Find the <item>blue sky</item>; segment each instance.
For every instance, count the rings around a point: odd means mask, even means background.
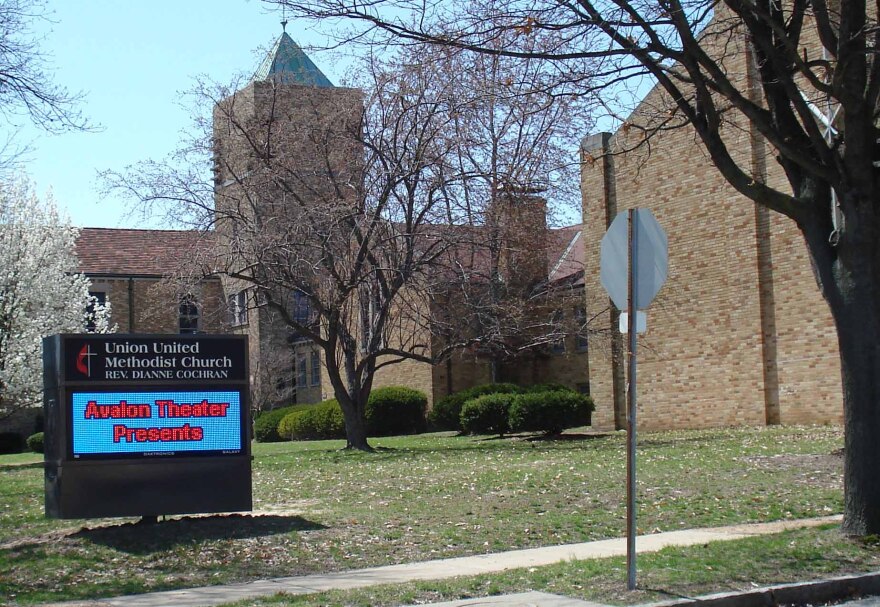
[[[259,0],[152,0],[148,2],[109,0],[48,0],[54,23],[38,23],[35,28],[46,36],[42,46],[51,59],[55,82],[73,91],[84,92],[83,112],[100,130],[93,132],[50,135],[25,126],[16,139],[31,146],[24,168],[42,193],[52,188],[58,206],[67,211],[74,225],[100,227],[162,227],[144,225],[138,217],[129,217],[120,200],[101,199],[95,173],[107,169],[119,170],[140,160],[164,158],[179,143],[180,131],[188,125],[188,111],[179,105],[181,94],[192,86],[194,77],[203,75],[217,82],[229,82],[238,73],[253,73],[260,61],[258,50],[265,51],[281,33],[280,14],[268,10]],[[330,54],[316,51],[309,45],[322,45],[323,37],[293,21],[286,29],[331,80],[339,84],[342,75]]]

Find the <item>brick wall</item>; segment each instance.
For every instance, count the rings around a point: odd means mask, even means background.
[[[107,277],[93,276],[91,280],[90,292],[106,292],[107,301],[111,304],[111,324],[117,324],[117,333],[179,333],[179,295],[175,286],[158,278],[136,277]],[[205,280],[200,283],[193,294],[199,308],[199,331],[211,333],[222,331],[225,314],[225,307],[220,280]]]
[[[813,277],[803,240],[792,220],[759,208],[724,182],[689,127],[654,135],[650,147],[637,145],[638,129],[626,128],[610,137],[601,135],[586,138],[583,143],[582,183],[588,315],[602,314],[610,328],[615,325],[599,277],[599,242],[615,213],[637,206],[651,209],[667,233],[669,244],[669,279],[648,311],[648,332],[639,341],[639,424],[646,429],[797,423],[839,423],[842,413],[840,374],[834,325]],[[609,428],[621,427],[622,385],[613,378],[624,369],[617,349],[618,365],[613,364],[615,349],[607,337],[601,347],[592,349],[589,363],[591,388],[597,407],[593,425]],[[733,149],[736,161],[751,168],[755,177],[779,186],[784,180],[772,158],[772,151],[744,125],[728,122],[722,133]],[[667,103],[655,89],[630,120],[650,121],[650,111]],[[745,74],[743,48],[730,48],[729,70]]]

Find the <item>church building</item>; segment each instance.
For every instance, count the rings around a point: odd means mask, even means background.
[[[496,379],[524,384],[559,382],[591,394],[596,404],[592,425],[599,430],[625,427],[625,357],[617,313],[599,282],[599,242],[617,213],[636,206],[650,208],[667,233],[669,244],[669,279],[648,311],[648,326],[639,346],[639,424],[643,430],[806,423],[841,423],[842,417],[841,378],[835,329],[826,303],[820,296],[801,235],[792,221],[756,206],[725,183],[688,127],[656,133],[649,146],[632,145],[637,129],[586,136],[581,145],[583,225],[548,229],[541,200],[531,200],[533,254],[527,262],[551,284],[567,284],[569,296],[557,304],[559,314],[588,329],[590,337],[576,331],[498,369],[471,351],[461,351],[437,366],[408,360],[379,369],[374,386],[405,385],[425,391],[432,402],[452,392]],[[254,402],[261,407],[331,398],[334,393],[322,370],[322,354],[309,342],[292,333],[266,309],[255,306],[245,285],[221,274],[182,291],[162,281],[199,256],[199,248],[226,244],[230,235],[219,228],[209,239],[190,231],[84,229],[77,245],[82,270],[92,279],[94,292],[112,303],[114,320],[123,332],[176,333],[228,331],[250,335]],[[306,165],[313,160],[296,135],[335,108],[360,104],[360,91],[334,86],[284,32],[249,84],[224,103],[235,103],[235,114],[215,111],[215,140],[224,150],[224,163],[215,167],[215,206],[222,211],[240,198],[234,173],[248,171],[249,155],[236,155],[237,143],[224,120],[261,121],[271,109],[282,108],[281,149],[272,151]],[[755,175],[769,182],[779,180],[769,147],[745,126],[729,131],[741,153],[751,155]],[[662,103],[661,91],[653,90],[642,105],[653,108]]]
[[[112,320],[123,333],[198,333],[229,332],[249,335],[253,403],[261,409],[296,402],[317,402],[334,396],[323,369],[323,355],[310,341],[292,331],[272,311],[256,303],[246,282],[232,277],[215,267],[212,277],[182,286],[169,278],[193,272],[193,266],[212,257],[210,249],[233,251],[236,229],[232,218],[250,212],[242,208],[242,175],[252,176],[254,169],[239,124],[260,126],[272,117],[275,141],[274,158],[283,158],[306,173],[316,160],[303,135],[330,115],[333,122],[344,123],[346,111],[360,112],[361,91],[334,86],[287,33],[282,33],[247,85],[219,103],[214,112],[215,180],[214,203],[218,218],[213,232],[83,228],[76,246],[81,270],[92,280],[92,294],[112,305]],[[529,230],[531,255],[529,265],[547,285],[564,285],[569,296],[558,304],[558,313],[578,323],[586,322],[583,302],[582,227],[547,228],[545,200],[529,195]],[[373,386],[404,385],[424,391],[432,402],[450,393],[492,380],[491,364],[472,353],[460,352],[437,366],[408,360],[379,369]],[[587,340],[573,333],[496,370],[495,379],[525,384],[559,382],[588,393]],[[340,150],[338,158],[340,172],[356,162],[357,150]],[[314,181],[308,188],[319,189],[324,186]],[[305,307],[292,313],[310,313]],[[290,193],[279,193],[279,202]],[[279,212],[293,212],[286,205]]]

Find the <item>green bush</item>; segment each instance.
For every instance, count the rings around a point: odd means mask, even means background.
[[[541,383],[529,386],[524,389],[522,393],[535,393],[555,391],[573,392],[577,393],[576,389],[557,383]]]
[[[26,439],[26,444],[30,450],[36,453],[44,453],[44,432],[38,432],[33,434]]]
[[[254,439],[258,442],[279,442],[286,439],[282,438],[278,431],[279,424],[284,417],[295,410],[303,408],[300,406],[289,406],[275,409],[264,412],[257,417],[254,422]]]
[[[334,398],[303,409],[301,408],[286,415],[279,424],[278,429],[279,434],[285,439],[300,440],[320,440],[346,438],[344,421],[341,409],[338,403]]]
[[[570,390],[555,390],[543,392],[532,392],[515,396],[509,410],[509,424],[514,431],[541,431],[548,435],[557,434],[568,428],[588,424],[590,420],[590,413],[595,407],[590,397]]]
[[[371,393],[366,406],[365,414],[368,436],[387,436],[420,433],[425,431],[427,426],[425,414],[427,406],[427,396],[421,391],[401,386],[391,386],[374,389]]]
[[[476,397],[465,402],[462,407],[460,420],[463,430],[472,434],[497,434],[502,436],[509,431],[509,410],[516,393],[492,393]]]
[[[428,416],[428,421],[431,427],[438,430],[451,430],[462,431],[461,420],[462,405],[467,401],[486,394],[517,393],[522,390],[514,384],[505,383],[479,385],[449,395],[435,402]]]

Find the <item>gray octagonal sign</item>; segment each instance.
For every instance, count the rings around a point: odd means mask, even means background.
[[[634,264],[635,280],[634,307],[638,310],[646,309],[654,298],[666,280],[668,267],[667,236],[649,209],[632,209],[635,233],[635,245]],[[629,240],[628,211],[623,211],[616,216],[601,241],[600,260],[600,280],[617,308],[626,311],[628,304],[628,268]]]

